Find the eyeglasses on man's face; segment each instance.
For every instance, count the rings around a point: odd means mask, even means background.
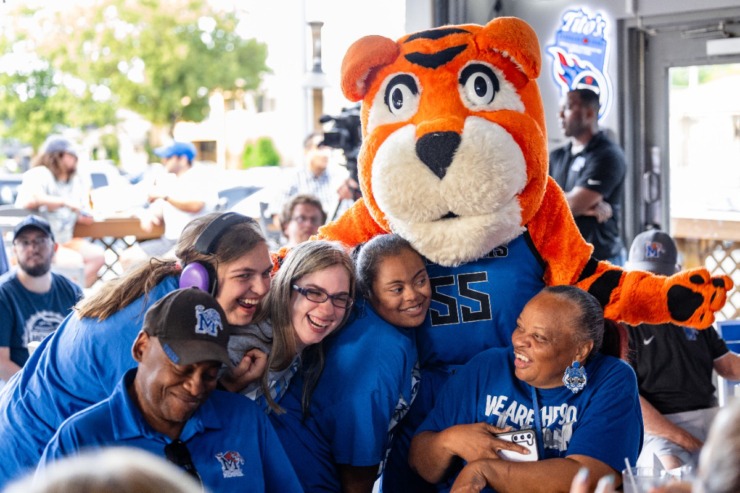
[[[324,291],[318,288],[304,288],[297,285],[293,285],[292,288],[310,301],[317,303],[324,303],[329,299],[336,308],[347,309],[351,307],[354,300],[349,294],[342,293],[334,295],[330,295]]]
[[[298,224],[302,224],[309,223],[315,226],[321,225],[321,217],[317,216],[307,216],[299,215],[291,218],[291,220],[296,222]]]
[[[50,242],[50,238],[46,236],[40,236],[31,239],[25,238],[18,238],[12,242],[15,246],[23,249],[27,249],[31,247],[40,248],[47,246]]]
[[[168,444],[164,448],[165,456],[168,461],[181,468],[189,475],[192,477],[203,487],[202,480],[193,462],[189,451],[185,443],[179,439],[177,439]]]

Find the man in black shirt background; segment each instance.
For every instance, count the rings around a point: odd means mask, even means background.
[[[701,331],[669,324],[655,325],[644,324],[636,327],[625,326],[629,334],[630,362],[637,375],[645,432],[643,448],[637,462],[638,467],[653,467],[654,455],[659,458],[665,469],[673,469],[686,464],[695,465],[712,421],[718,409],[712,378],[712,371],[729,380],[740,380],[740,355],[730,352],[713,327]],[[627,265],[628,270],[641,270],[669,276],[679,271],[676,243],[666,232],[651,230],[638,235],[632,244]]]
[[[577,89],[569,91],[559,113],[563,134],[571,139],[568,144],[550,153],[549,173],[565,192],[567,200],[582,236],[595,247],[593,255],[597,260],[605,260],[620,266],[624,264],[624,245],[620,235],[620,222],[626,166],[623,151],[598,128],[599,96],[591,89]]]

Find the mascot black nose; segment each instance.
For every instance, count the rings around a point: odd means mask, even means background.
[[[416,144],[416,153],[425,165],[441,179],[444,177],[458,147],[461,141],[460,135],[455,132],[434,132],[425,135],[418,140]]]

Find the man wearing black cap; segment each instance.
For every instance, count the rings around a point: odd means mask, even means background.
[[[636,465],[644,467],[654,467],[654,456],[658,457],[665,469],[673,469],[686,464],[694,465],[717,410],[711,371],[731,380],[740,380],[740,356],[729,351],[725,343],[712,327],[701,331],[669,324],[655,325],[644,324],[636,327],[627,326],[630,342],[631,363],[637,375],[645,430],[644,444]],[[664,231],[652,230],[638,234],[631,245],[627,269],[646,271],[668,276],[679,271],[677,247],[672,238]]]
[[[70,312],[75,304],[82,296],[82,289],[62,275],[51,272],[51,264],[57,247],[49,223],[39,216],[29,215],[15,227],[13,239],[13,251],[18,263],[18,268],[3,275],[0,279],[0,380],[7,380],[24,365],[29,356],[29,346],[33,348],[55,329]]]
[[[145,315],[143,327],[132,347],[132,353],[139,366],[127,372],[110,397],[74,415],[63,423],[47,446],[41,460],[37,474],[42,476],[44,465],[61,457],[75,454],[84,449],[111,446],[124,446],[140,448],[166,458],[196,478],[211,492],[255,491],[301,492],[300,484],[280,442],[266,416],[254,402],[240,395],[215,390],[221,364],[231,365],[227,350],[230,328],[220,305],[209,294],[194,288],[173,291],[153,305]]]
[[[149,231],[155,225],[164,224],[164,235],[160,238],[138,243],[124,251],[120,258],[121,264],[126,271],[135,265],[152,257],[158,257],[168,254],[174,247],[185,226],[194,218],[214,211],[218,203],[218,193],[212,185],[214,176],[208,173],[205,167],[194,166],[193,161],[196,155],[196,148],[192,143],[175,141],[171,145],[158,148],[153,152],[162,159],[165,173],[157,177],[154,183],[148,184],[148,200],[150,205],[140,217],[142,229]]]

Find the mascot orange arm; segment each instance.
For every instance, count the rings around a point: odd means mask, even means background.
[[[337,240],[352,246],[392,230],[409,241],[423,256],[440,265],[453,267],[480,258],[498,246],[504,245],[526,232],[544,267],[545,284],[575,284],[599,298],[607,317],[632,324],[669,322],[705,329],[714,321],[714,312],[722,307],[733,282],[726,276],[711,277],[706,269],[695,269],[667,277],[637,271],[629,272],[591,257],[592,247],[581,237],[561,189],[547,176],[548,156],[543,107],[537,83],[541,63],[539,42],[530,26],[517,18],[497,18],[485,26],[471,25],[447,26],[402,37],[397,42],[378,36],[363,37],[350,47],[342,65],[342,88],[351,101],[362,101],[363,145],[357,162],[363,198],[340,218],[319,230],[319,238]]]
[[[536,214],[528,226],[533,242],[548,265],[545,278],[547,284],[573,284],[593,294],[605,306],[605,317],[635,325],[645,322],[656,324],[670,322],[698,328],[706,328],[714,322],[714,312],[722,308],[726,300],[726,292],[733,287],[732,281],[726,276],[711,276],[707,270],[702,268],[690,270],[667,277],[640,271],[626,271],[607,262],[598,262],[590,256],[592,247],[583,240],[573,219],[563,192],[553,180],[549,180],[541,212]],[[554,228],[564,232],[562,236],[570,241],[550,237],[547,232]]]

